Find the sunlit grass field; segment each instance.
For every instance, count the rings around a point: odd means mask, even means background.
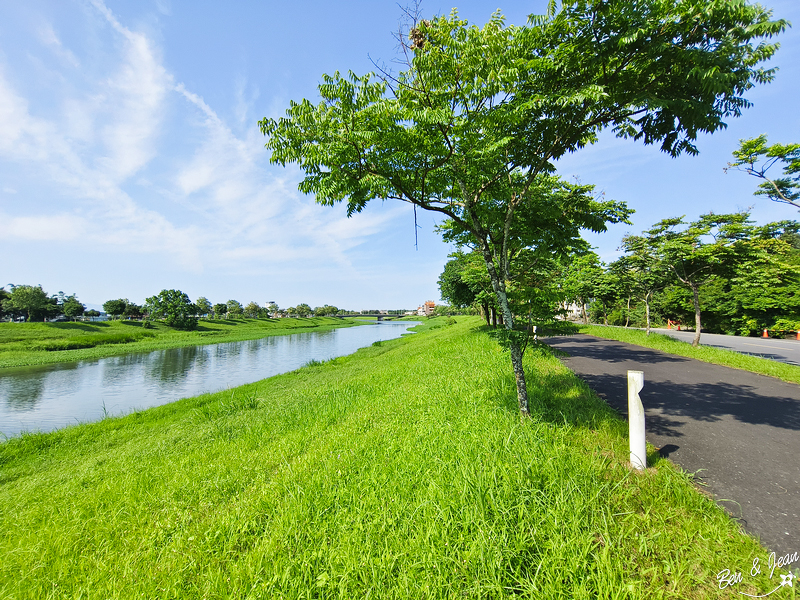
[[[156,322],[153,329],[145,329],[142,322],[129,321],[43,323],[0,323],[0,368],[54,363],[99,358],[135,352],[145,352],[187,346],[239,341],[311,330],[318,331],[361,324],[356,320],[328,317],[316,318],[201,320],[196,331],[181,331]]]
[[[473,318],[460,317],[449,327],[442,318],[425,321],[421,332],[247,386],[47,434],[29,434],[0,444],[0,598],[682,598],[733,597],[734,591],[718,589],[716,574],[724,568],[744,570],[766,552],[670,462],[650,453],[651,469],[636,474],[627,467],[627,425],[552,355],[526,353],[532,419],[520,422],[509,359]],[[735,590],[761,594],[769,582],[747,577]]]
[[[580,325],[580,332],[598,337],[620,341],[650,348],[711,363],[744,370],[781,379],[788,382],[800,383],[800,366],[780,362],[740,353],[725,349],[702,345],[702,337],[700,347],[695,348],[689,343],[681,341],[666,335],[652,332],[649,336],[642,330],[617,327],[611,327],[596,325]]]

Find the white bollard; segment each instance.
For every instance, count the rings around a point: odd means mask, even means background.
[[[642,470],[647,467],[645,431],[645,417],[642,403],[639,394],[644,384],[644,376],[642,371],[632,371],[627,371],[628,385],[629,440],[630,446],[630,462],[635,469]]]

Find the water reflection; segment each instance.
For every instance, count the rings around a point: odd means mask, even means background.
[[[312,360],[321,361],[351,353],[376,341],[397,338],[416,323],[409,322],[394,323],[390,322],[328,331],[279,336],[241,342],[163,350],[145,354],[130,354],[98,360],[0,371],[0,433],[9,436],[28,430],[48,431],[71,423],[101,419],[105,413],[118,414],[167,403],[181,398],[244,384],[297,368]]]
[[[152,354],[147,356],[147,377],[154,382],[162,384],[172,384],[185,378],[192,369],[198,367],[202,368],[206,363],[206,352],[203,347],[193,346],[166,350],[158,352],[156,356]]]

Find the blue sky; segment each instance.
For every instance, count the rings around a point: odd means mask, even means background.
[[[0,284],[41,284],[47,292],[76,293],[83,302],[96,305],[117,296],[140,302],[164,288],[179,288],[195,299],[203,294],[213,302],[276,300],[280,306],[328,303],[347,308],[409,308],[438,297],[437,279],[451,249],[435,236],[433,216],[419,212],[419,248],[415,249],[413,211],[403,203],[377,204],[348,220],[342,208],[319,207],[296,190],[300,172],[271,165],[256,121],[265,116],[279,117],[292,99],[317,99],[316,87],[323,72],[374,70],[371,60],[392,62],[400,11],[395,1],[210,2],[206,1],[28,0],[0,4]],[[767,132],[772,142],[800,142],[800,32],[792,28],[780,38],[777,81],[748,93],[755,105],[725,130],[699,140],[700,156],[672,159],[647,146],[605,136],[594,146],[563,159],[558,165],[561,175],[594,184],[610,198],[625,201],[636,210],[632,225],[617,226],[604,235],[587,237],[605,260],[611,260],[624,233],[638,233],[663,217],[731,211],[752,206],[756,222],[799,218],[797,210],[751,195],[758,182],[742,174],[722,171],[739,139]],[[501,3],[509,23],[522,24],[530,12],[542,12],[544,1]],[[482,24],[497,6],[475,1],[457,4],[462,17]],[[766,4],[800,27],[800,4],[787,0]],[[449,12],[453,4],[427,0],[422,5],[424,16]]]

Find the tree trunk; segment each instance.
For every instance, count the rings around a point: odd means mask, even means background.
[[[627,303],[626,320],[625,324],[625,328],[628,328],[629,323],[630,309],[630,304],[631,298],[632,297],[628,296]]]
[[[511,361],[516,383],[519,411],[521,419],[529,416],[528,398],[526,381],[522,358],[522,349],[518,340],[510,336],[509,343]],[[499,277],[494,265],[492,254],[488,245],[484,240],[482,252],[489,276],[498,301],[499,307],[502,312],[503,324],[507,331],[513,331],[513,319],[504,286]]]
[[[699,287],[696,285],[692,285],[691,288],[693,292],[693,297],[695,313],[695,335],[692,344],[693,348],[699,346],[701,331],[701,314],[699,298]]]
[[[497,326],[497,312],[495,307],[491,307],[492,328],[496,328]]]
[[[588,325],[589,321],[588,320],[588,316],[586,311],[586,307],[585,303],[581,302],[581,312],[583,317],[584,325]]]
[[[644,299],[646,308],[646,335],[649,336],[650,334],[651,325],[650,318],[649,299],[647,295],[646,295]]]
[[[482,311],[487,324],[487,327],[491,327],[491,323],[490,310],[488,304],[483,304],[485,305],[481,305]]]

